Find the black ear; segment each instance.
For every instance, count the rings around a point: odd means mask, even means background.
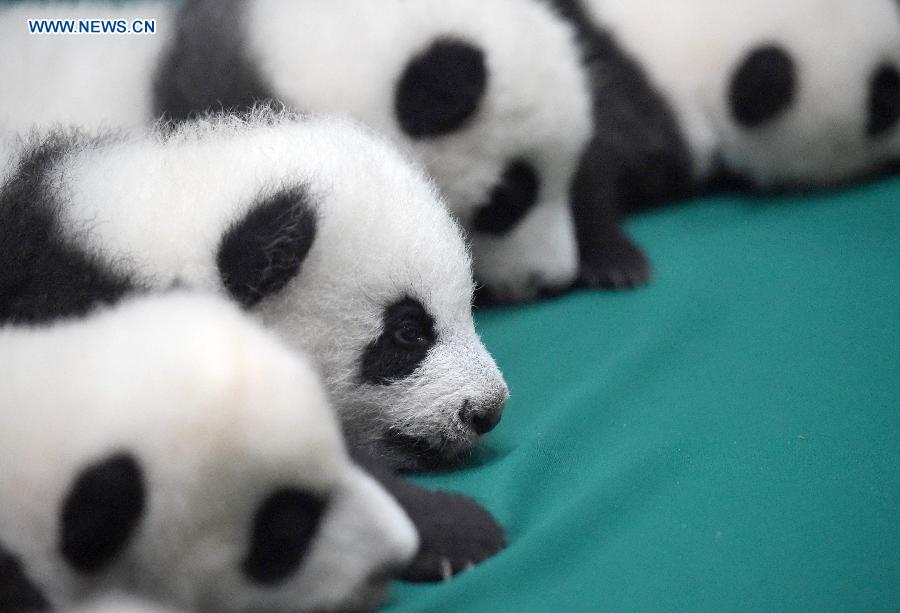
[[[487,87],[488,74],[484,53],[481,49],[465,41],[449,37],[437,38],[425,51],[411,59],[399,79],[395,90],[395,112],[398,122],[405,133],[413,138],[439,136],[461,128],[476,111]]]
[[[295,188],[274,195],[253,206],[246,215],[231,226],[222,238],[217,255],[217,264],[223,283],[233,297],[245,307],[250,307],[263,298],[280,290],[297,274],[313,243],[316,232],[316,216],[305,189]]]

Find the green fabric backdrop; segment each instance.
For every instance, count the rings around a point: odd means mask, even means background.
[[[533,306],[478,312],[480,330],[505,372],[513,395],[502,421],[468,470],[418,479],[424,484],[467,492],[483,502],[507,527],[510,543],[507,551],[446,585],[395,585],[387,611],[900,611],[900,177],[836,193],[762,200],[723,197],[682,204],[634,219],[629,227],[654,260],[657,280],[647,289],[621,293],[582,292]]]

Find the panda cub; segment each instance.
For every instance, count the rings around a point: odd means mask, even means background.
[[[223,298],[179,291],[129,298],[110,308],[41,326],[0,327],[0,358],[5,368],[0,384],[0,554],[0,611],[64,609],[111,589],[127,590],[189,611],[250,611],[341,610],[369,608],[379,603],[388,581],[410,561],[418,546],[415,529],[397,503],[371,477],[351,463],[325,392],[310,362]]]
[[[432,186],[387,143],[343,120],[300,120],[291,114],[262,110],[248,117],[218,116],[142,133],[90,137],[55,134],[26,150],[16,172],[0,193],[0,249],[7,263],[0,275],[0,321],[35,322],[85,312],[99,302],[111,303],[136,290],[180,285],[228,295],[290,344],[314,357],[351,441],[401,468],[413,469],[457,461],[497,424],[509,393],[503,377],[475,331],[472,315],[473,284],[469,256],[459,228],[450,218]]]
[[[386,143],[345,120],[303,119],[261,108],[248,116],[212,116],[173,127],[164,124],[151,131],[90,136],[58,131],[5,148],[16,162],[0,192],[0,322],[24,325],[86,315],[101,304],[114,304],[133,294],[178,287],[210,291],[230,298],[275,332],[288,346],[311,355],[347,431],[354,460],[376,476],[404,508],[419,532],[421,548],[403,578],[434,581],[497,553],[505,544],[502,530],[484,509],[464,496],[416,488],[385,469],[384,464],[410,469],[457,462],[498,421],[508,392],[502,376],[475,332],[471,309],[473,279],[462,235],[428,182]]]
[[[261,100],[277,100],[298,111],[345,113],[365,122],[421,161],[438,184],[452,210],[470,231],[476,277],[497,300],[524,300],[570,287],[578,271],[578,255],[570,209],[570,192],[579,161],[592,130],[589,89],[572,28],[538,0],[420,0],[416,2],[353,0],[325,3],[312,0],[190,0],[177,10],[167,3],[121,7],[20,5],[0,13],[0,49],[25,60],[3,68],[3,81],[18,84],[0,103],[0,125],[23,126],[61,122],[83,125],[133,125],[163,114],[178,120],[207,109],[244,109]],[[157,36],[103,37],[29,36],[24,20],[37,17],[76,18],[124,14],[130,17],[157,17]],[[592,261],[598,275],[620,278],[621,257],[605,262],[602,249]]]
[[[580,245],[587,254],[601,249],[610,227],[608,213],[617,209],[633,210],[719,186],[742,186],[760,190],[813,188],[835,184],[884,170],[900,161],[900,7],[895,0],[797,0],[790,2],[763,0],[728,3],[715,0],[679,0],[662,3],[651,0],[552,0],[553,5],[578,27],[593,86],[595,134],[579,172],[574,198]]]

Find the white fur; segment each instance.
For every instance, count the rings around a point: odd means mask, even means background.
[[[32,125],[71,124],[92,128],[132,126],[147,122],[153,117],[152,98],[153,77],[162,52],[172,33],[174,4],[161,2],[145,2],[122,5],[94,3],[41,3],[29,2],[0,7],[0,57],[5,57],[0,73],[8,87],[4,87],[5,96],[0,97],[0,125],[23,131]],[[54,34],[29,34],[27,19],[122,19],[156,18],[157,33],[144,35]]]
[[[19,155],[20,141],[15,133],[0,131],[0,184],[2,184],[13,170],[13,166]]]
[[[324,391],[308,361],[222,299],[176,292],[131,300],[87,318],[40,328],[0,327],[0,353],[5,370],[0,385],[0,542],[25,561],[28,574],[57,606],[77,602],[107,588],[123,589],[181,607],[210,611],[237,611],[336,608],[370,598],[369,576],[386,565],[407,562],[416,550],[415,529],[395,502],[367,476],[350,463]],[[57,553],[59,509],[76,476],[89,465],[122,450],[136,457],[143,471],[147,494],[146,510],[128,547],[98,577],[75,574]],[[251,583],[241,572],[254,512],[267,496],[287,486],[329,497],[330,502],[307,556],[295,576],[268,588]]]
[[[745,172],[763,187],[782,183],[819,184],[846,179],[900,154],[900,126],[876,140],[867,139],[865,129],[869,74],[885,59],[900,67],[900,13],[895,0],[743,0],[737,3],[714,0],[582,0],[597,21],[610,29],[628,52],[635,56],[673,107],[695,158],[695,170],[701,179],[711,168],[718,150],[733,169]],[[800,83],[798,95],[787,113],[762,129],[742,130],[731,118],[727,103],[727,93],[732,73],[752,47],[772,42],[788,48],[797,65]]]
[[[512,299],[531,297],[538,288],[564,286],[573,280],[577,266],[577,253],[568,202],[571,182],[591,128],[588,88],[571,30],[539,2],[516,0],[420,0],[416,2],[353,0],[322,2],[314,0],[251,0],[248,12],[248,45],[276,96],[303,110],[346,112],[384,133],[422,160],[441,188],[454,212],[465,222],[471,218],[477,206],[487,202],[489,192],[508,163],[521,156],[537,168],[541,188],[530,229],[522,224],[506,238],[472,236],[476,276],[499,294]],[[436,37],[453,34],[484,49],[489,76],[486,94],[472,120],[461,130],[439,137],[412,140],[401,131],[394,114],[394,85],[412,56],[426,49]]]
[[[315,357],[342,418],[356,442],[378,442],[388,430],[441,443],[449,451],[462,451],[477,438],[460,420],[459,410],[466,398],[478,405],[485,397],[507,397],[505,381],[474,330],[471,308],[473,286],[469,258],[459,229],[449,216],[432,186],[388,144],[346,121],[321,119],[301,121],[291,116],[260,112],[249,123],[234,117],[192,122],[165,136],[139,133],[70,151],[52,171],[62,203],[62,220],[76,242],[145,282],[164,288],[177,281],[213,291],[224,291],[215,261],[218,245],[225,230],[263,196],[279,188],[303,186],[315,199],[318,219],[316,237],[299,273],[283,290],[261,301],[252,311],[287,341]],[[386,386],[363,384],[359,379],[361,354],[381,331],[383,309],[407,295],[417,298],[434,318],[438,341],[414,375]]]
[[[184,613],[184,611],[175,609],[158,603],[140,599],[124,593],[115,593],[105,594],[97,598],[81,604],[73,608],[67,608],[63,613]]]
[[[300,111],[348,113],[385,134],[424,164],[438,183],[453,211],[465,222],[484,204],[506,165],[518,157],[528,160],[539,171],[540,191],[533,220],[516,227],[507,238],[473,236],[476,276],[502,297],[518,300],[533,297],[539,288],[568,286],[577,272],[577,252],[569,205],[569,190],[579,157],[592,129],[588,89],[571,29],[535,0],[419,0],[415,2],[355,0],[324,2],[316,0],[253,0],[245,5],[247,51],[278,98]],[[103,125],[132,126],[151,120],[149,102],[157,63],[173,32],[172,4],[149,4],[115,9],[90,4],[37,9],[33,3],[0,11],[0,53],[25,59],[0,72],[4,82],[17,84],[0,99],[0,124],[22,130],[34,123],[68,122],[92,128]],[[463,129],[444,136],[413,141],[400,130],[393,112],[395,83],[409,60],[441,35],[456,35],[484,49],[489,73],[487,93],[475,116]],[[23,19],[36,16],[75,17],[112,13],[133,17],[151,15],[159,20],[156,36],[40,36],[27,34]]]

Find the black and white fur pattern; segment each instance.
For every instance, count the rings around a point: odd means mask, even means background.
[[[726,183],[760,189],[804,189],[832,185],[880,171],[900,160],[900,12],[896,0],[799,0],[785,3],[769,0],[724,3],[713,0],[679,0],[663,3],[650,0],[552,0],[553,4],[579,28],[593,82],[596,132],[587,172],[582,172],[582,200],[605,201],[629,211]],[[605,222],[590,221],[591,201],[580,207],[587,210],[588,225]]]
[[[720,164],[762,188],[819,186],[858,177],[900,157],[900,6],[895,0],[797,0],[790,2],[751,0],[732,7],[713,0],[680,0],[659,5],[651,0],[582,0],[591,20],[612,32],[624,50],[638,60],[652,83],[671,107],[692,156],[694,175],[702,179]]]
[[[732,9],[712,0],[682,0],[658,6],[650,0],[545,0],[576,26],[583,48],[577,51],[570,31],[540,3],[529,0],[388,2],[374,4],[361,0],[324,4],[306,0],[194,0],[173,17],[171,9],[154,3],[128,8],[129,16],[155,15],[162,35],[124,42],[108,37],[28,37],[21,22],[25,17],[111,15],[111,8],[22,6],[7,9],[0,24],[10,54],[27,58],[9,67],[4,80],[18,84],[0,105],[0,123],[15,127],[52,121],[121,125],[137,123],[163,112],[177,119],[208,108],[244,108],[260,100],[277,99],[297,109],[347,112],[374,126],[421,159],[472,233],[476,272],[496,299],[524,299],[567,286],[578,269],[588,286],[638,286],[650,277],[649,263],[619,228],[618,212],[670,200],[739,178],[758,189],[823,186],[867,174],[898,158],[899,42],[896,1],[810,0],[789,3],[755,0]],[[567,203],[572,195],[580,265]],[[587,76],[576,67],[584,59]]]
[[[174,285],[228,295],[270,326],[294,350],[317,347],[335,392],[346,401],[343,417],[354,426],[354,460],[373,473],[413,521],[421,546],[402,576],[413,581],[444,579],[496,553],[505,545],[502,530],[480,505],[460,495],[422,490],[394,476],[383,461],[410,467],[452,457],[478,436],[474,429],[495,424],[507,392],[502,378],[472,330],[470,307],[472,285],[468,257],[458,231],[427,182],[386,144],[345,121],[303,119],[261,108],[248,117],[213,117],[171,129],[165,125],[152,132],[91,137],[61,131],[30,140],[0,140],[0,155],[16,163],[2,170],[6,181],[0,190],[0,248],[5,263],[0,278],[0,322],[11,326],[9,334],[33,334],[25,327],[90,316],[98,307]],[[427,441],[386,426],[398,413],[379,415],[380,405],[359,400],[371,386],[388,409],[396,408],[391,389],[402,397],[434,393],[434,402],[456,399],[440,381],[427,381],[428,375],[449,378],[444,384],[458,394],[488,381],[489,415],[474,395],[450,416],[470,431],[468,440],[451,450],[430,448]],[[117,358],[117,369],[155,372],[156,379],[174,384],[196,376],[123,354]],[[29,597],[27,587],[5,585],[18,566],[0,559],[0,599]],[[78,376],[102,398],[109,379],[100,364]],[[120,315],[107,330],[112,339],[143,326]],[[14,432],[17,414],[30,411],[26,404],[0,402]],[[147,386],[128,389],[131,379],[123,376],[118,395],[133,394],[148,403]],[[418,315],[429,320],[429,347],[418,346]],[[385,311],[397,301],[405,307],[398,321],[386,322]],[[454,350],[465,364],[464,384],[455,378]],[[27,399],[27,386],[41,383],[21,377],[15,395]],[[181,351],[175,334],[156,339],[171,350]],[[206,381],[203,358],[194,354],[198,380]],[[126,232],[131,243],[117,251],[111,241]],[[412,362],[396,337],[415,348]],[[143,224],[144,242],[138,241],[133,223]],[[224,317],[220,332],[229,334],[230,317]],[[161,250],[139,251],[157,240]],[[175,272],[154,265],[165,258]],[[44,373],[52,387],[60,373]],[[440,419],[423,419],[425,427],[435,427]],[[99,427],[96,442],[110,441]],[[252,326],[233,326],[239,336]],[[332,549],[337,565],[344,551]],[[424,311],[409,313],[413,301]],[[388,322],[401,324],[398,329],[384,329]],[[346,353],[358,341],[357,356]],[[356,339],[362,328],[369,336]]]
[[[90,126],[142,124],[160,114],[179,119],[211,108],[244,109],[261,100],[277,100],[298,111],[347,113],[390,137],[394,143],[420,160],[437,182],[451,208],[470,230],[476,276],[498,299],[519,300],[568,287],[577,274],[578,258],[569,203],[571,183],[592,128],[588,87],[572,29],[538,0],[422,0],[418,2],[351,0],[327,3],[310,0],[199,0],[186,3],[175,18],[169,4],[149,4],[117,8],[86,5],[45,7],[28,4],[7,9],[0,17],[0,50],[26,59],[4,71],[3,79],[18,85],[0,104],[0,125],[23,126],[61,122]],[[115,40],[111,37],[44,37],[24,35],[23,20],[35,16],[78,17],[126,13],[131,16],[156,16],[158,36]]]
[[[248,118],[221,116],[142,134],[92,138],[53,136],[38,146],[27,145],[17,172],[4,188],[2,248],[12,262],[0,276],[0,319],[28,322],[58,317],[60,312],[83,313],[98,302],[112,302],[140,288],[165,288],[175,284],[229,294],[291,345],[314,357],[351,441],[406,469],[458,458],[497,423],[508,393],[503,377],[475,331],[471,311],[473,285],[468,254],[460,230],[446,212],[434,188],[387,143],[346,122],[326,119],[301,121],[289,114],[260,111]]]
[[[5,368],[0,384],[0,533],[0,610],[67,609],[108,590],[123,590],[190,611],[272,611],[369,609],[378,603],[388,580],[404,568],[418,548],[415,528],[394,499],[348,458],[336,419],[312,363],[221,297],[177,291],[126,299],[114,307],[45,325],[0,327],[0,358]],[[7,585],[15,576],[36,589],[30,600]]]

